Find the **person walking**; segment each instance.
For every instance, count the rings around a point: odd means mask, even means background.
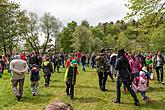
[[[98,76],[99,82],[99,86],[100,90],[105,91],[106,91],[105,87],[107,79],[108,73],[109,71],[110,73],[110,65],[108,61],[107,55],[105,53],[105,49],[101,49],[100,52],[96,57],[96,64]]]
[[[66,91],[67,95],[70,95],[70,98],[73,99],[74,97],[74,87],[76,83],[76,77],[78,74],[78,66],[77,68],[78,62],[76,60],[72,60],[71,63],[67,69],[66,68],[65,79],[64,79],[66,82]]]
[[[12,84],[12,88],[15,94],[15,97],[16,95],[18,101],[20,101],[21,98],[23,93],[23,89],[25,77],[25,73],[28,69],[28,63],[27,65],[26,61],[21,60],[21,59],[20,55],[15,55],[14,58],[16,58],[12,60],[10,64],[10,68],[12,76],[12,81],[11,79]],[[18,90],[17,85],[19,85],[19,89]]]
[[[150,73],[148,72],[146,67],[143,67],[141,72],[140,70],[139,76],[135,78],[134,79],[132,83],[132,86],[131,86],[135,93],[136,92],[140,92],[143,98],[143,100],[148,101],[150,100],[148,96],[146,96],[146,94],[148,87],[150,77]]]
[[[116,70],[120,71],[118,73],[116,88],[117,90],[117,95],[116,93],[117,97],[116,100],[112,101],[115,103],[119,103],[121,102],[120,100],[121,96],[121,92],[120,88],[122,84],[123,83],[130,93],[131,95],[134,99],[135,105],[138,106],[140,105],[139,100],[138,100],[136,95],[135,93],[131,88],[129,84],[129,78],[131,69],[129,63],[128,59],[125,57],[125,53],[124,49],[121,49],[120,51],[119,49],[118,56],[119,57],[116,64]]]
[[[154,58],[154,65],[153,63],[156,73],[157,73],[157,77],[158,83],[164,84],[163,81],[163,70],[164,72],[163,68],[165,61],[164,63],[164,58],[161,54],[161,51],[157,51],[156,56]],[[160,75],[161,75],[161,76],[160,77]]]
[[[39,67],[37,65],[33,64],[30,74],[31,87],[32,95],[35,96],[38,94],[38,89],[40,76]]]
[[[48,87],[50,83],[51,72],[52,74],[53,72],[53,68],[52,64],[49,60],[49,56],[48,58],[47,56],[46,61],[43,62],[42,66],[44,74],[45,82],[45,87]]]

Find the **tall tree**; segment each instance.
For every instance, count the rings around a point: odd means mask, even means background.
[[[11,55],[13,49],[17,44],[18,40],[19,32],[18,28],[19,29],[20,20],[22,11],[20,11],[20,6],[17,4],[13,2],[6,0],[1,0],[0,3],[0,37],[1,43],[3,46],[4,52],[6,55],[8,51]]]
[[[77,26],[77,22],[73,21],[71,22],[69,22],[66,27],[65,26],[60,34],[59,32],[58,39],[59,44],[60,42],[60,48],[63,50],[61,51],[68,52],[73,52],[72,43],[71,39],[73,39],[73,34],[75,30],[75,29]]]
[[[91,29],[90,31],[87,27],[83,26],[78,26],[73,34],[73,36],[72,43],[73,41],[72,47],[77,51],[81,51],[90,52],[93,44],[93,38],[94,38],[92,34]]]
[[[43,33],[43,35],[45,38],[46,39],[43,45],[43,49],[42,54],[43,54],[45,53],[48,46],[48,42],[49,44],[52,40],[53,37],[55,40],[59,32],[62,25],[60,21],[49,13],[45,13],[43,17],[41,18],[41,22],[40,26],[41,24],[41,29]]]
[[[40,32],[39,30],[40,26],[39,28],[39,20],[37,14],[32,12],[30,12],[26,15],[28,16],[22,16],[21,22],[22,20],[21,31],[23,32],[22,37],[24,41],[25,39],[25,44],[26,50],[31,50],[35,51],[36,53],[40,53],[39,48],[40,50],[39,37]],[[29,46],[32,48],[32,49],[29,48]]]

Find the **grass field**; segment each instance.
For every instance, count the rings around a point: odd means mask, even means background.
[[[31,93],[30,86],[29,75],[27,74],[26,76],[23,97],[20,102],[18,102],[13,94],[11,87],[10,76],[10,74],[5,71],[5,72],[2,79],[0,79],[0,110],[41,110],[48,104],[54,101],[59,101],[57,100],[63,101],[69,103],[73,106],[75,110],[165,110],[165,85],[161,85],[157,84],[156,80],[150,82],[150,87],[147,93],[147,94],[151,99],[152,100],[148,103],[142,100],[142,98],[138,92],[138,97],[141,103],[140,107],[138,107],[133,104],[133,100],[129,93],[124,94],[123,92],[122,95],[122,99],[121,97],[122,104],[116,104],[112,103],[112,100],[115,99],[116,95],[116,89],[115,82],[111,82],[110,78],[108,76],[107,84],[106,88],[107,86],[108,91],[104,92],[101,92],[98,88],[98,79],[96,71],[89,68],[87,68],[87,72],[82,72],[80,68],[80,73],[77,78],[77,83],[75,87],[75,99],[73,102],[65,93],[65,84],[63,80],[64,74],[64,69],[61,70],[61,73],[54,73],[51,78],[50,87],[46,88],[44,86],[44,81],[43,74],[41,74],[40,87],[39,95],[34,97]]]

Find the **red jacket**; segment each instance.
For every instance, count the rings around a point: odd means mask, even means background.
[[[67,59],[66,64],[66,68],[68,68],[68,67],[71,63],[72,60],[76,60],[77,62],[77,59],[75,58],[69,59],[71,58]]]

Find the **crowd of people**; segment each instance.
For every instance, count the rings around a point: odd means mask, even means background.
[[[45,83],[44,82],[45,87],[49,87],[50,83],[51,74],[57,71],[60,74],[60,67],[65,68],[66,70],[64,79],[66,84],[66,95],[70,96],[71,99],[74,99],[74,87],[76,83],[76,77],[78,74],[78,66],[82,64],[82,71],[86,72],[86,67],[89,66],[93,69],[96,68],[98,75],[98,86],[101,91],[107,91],[106,86],[107,77],[109,76],[114,83],[116,77],[117,77],[116,86],[116,100],[112,101],[115,103],[120,103],[121,93],[120,89],[123,82],[124,86],[124,91],[129,91],[135,102],[135,105],[141,105],[136,95],[136,92],[140,92],[142,96],[144,101],[149,101],[150,99],[146,94],[146,92],[149,87],[149,80],[156,78],[153,73],[155,68],[157,76],[157,80],[159,84],[163,84],[163,71],[164,59],[163,54],[159,50],[155,55],[151,52],[146,52],[142,53],[141,51],[136,54],[131,52],[125,52],[124,49],[118,50],[114,50],[110,52],[105,50],[106,49],[101,49],[99,53],[86,54],[86,52],[80,53],[81,52],[67,53],[59,52],[59,53],[48,55],[44,55],[42,56],[34,52],[24,55],[26,54],[19,53],[11,55],[0,56],[0,77],[3,77],[3,73],[6,68],[11,73],[12,79],[12,88],[18,101],[20,101],[23,93],[23,88],[26,74],[27,70],[30,74],[30,76],[32,95],[34,96],[38,95],[39,80],[41,76],[39,71],[43,70],[44,75]],[[19,88],[17,87],[19,84]]]

